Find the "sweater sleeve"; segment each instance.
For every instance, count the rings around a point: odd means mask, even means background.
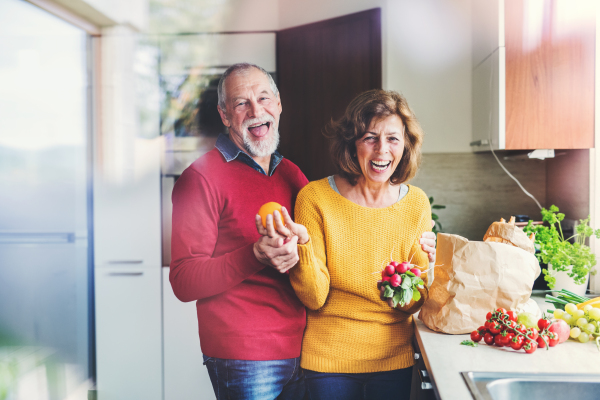
[[[417,231],[418,236],[411,249],[411,254],[414,254],[412,261],[422,272],[428,268],[428,254],[421,249],[420,239],[423,233],[427,231],[431,231],[431,211],[428,201],[424,207],[423,213]],[[427,285],[428,274],[424,272],[421,277],[424,282],[423,288],[419,290],[421,297],[418,301],[411,300],[411,302],[402,307],[396,307],[400,311],[409,314],[414,314],[421,308],[428,297],[428,289]]]
[[[330,277],[326,262],[325,238],[323,231],[323,221],[314,197],[314,192],[308,187],[300,192],[296,201],[295,216],[296,222],[306,227],[310,237],[310,241],[303,245],[298,245],[299,263],[291,270],[290,281],[298,297],[307,308],[314,310],[320,309],[325,304],[330,288]]]
[[[205,178],[195,170],[187,169],[177,181],[172,194],[173,208],[172,237],[171,247],[172,259],[169,278],[176,297],[183,302],[198,300],[219,294],[266,267],[255,258],[252,242],[220,257],[212,257],[219,234],[218,229],[220,214],[219,202]]]

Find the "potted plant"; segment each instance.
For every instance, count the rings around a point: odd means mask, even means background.
[[[434,214],[433,210],[445,209],[447,207],[444,205],[434,204],[434,198],[429,196],[429,200],[432,211],[432,219],[435,223],[432,229],[432,230],[436,235],[443,230],[442,225],[439,220],[439,216],[435,213]]]
[[[547,264],[547,268],[541,269],[549,288],[557,290],[565,288],[581,295],[585,294],[590,274],[595,274],[596,258],[586,243],[586,239],[593,235],[600,239],[600,229],[594,231],[589,225],[590,217],[579,222],[575,229],[575,233],[572,237],[565,239],[562,230],[560,222],[564,219],[565,215],[559,212],[559,208],[553,205],[547,210],[542,208],[542,220],[549,225],[533,225],[533,221],[530,220],[524,230],[528,235],[533,232],[535,237],[536,255],[540,263]],[[569,241],[573,239],[573,244]]]

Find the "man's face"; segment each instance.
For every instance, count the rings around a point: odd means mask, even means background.
[[[239,148],[243,149],[253,157],[263,157],[268,156],[276,150],[279,139],[278,127],[279,119],[282,110],[280,97],[272,92],[267,76],[257,69],[253,68],[249,70],[232,74],[225,80],[226,110],[218,109],[223,122],[229,129],[230,138]]]

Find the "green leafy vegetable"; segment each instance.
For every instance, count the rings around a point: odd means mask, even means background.
[[[393,307],[395,307],[397,306],[400,301],[401,303],[402,297],[402,293],[399,291],[393,294]],[[401,305],[402,307],[402,304]]]
[[[460,343],[462,345],[464,345],[473,347],[477,347],[478,345],[478,344],[471,340],[465,340]]]
[[[392,287],[388,285],[385,286],[384,297],[388,298],[393,297],[394,293],[394,291]]]
[[[420,292],[418,290],[414,290],[413,293],[412,298],[415,302],[420,300],[421,296]]]
[[[600,239],[600,229],[594,231],[589,225],[590,217],[580,221],[576,228],[576,233],[572,237],[565,239],[562,230],[560,222],[564,220],[565,215],[559,212],[559,208],[553,205],[547,210],[542,208],[542,220],[550,226],[538,225],[534,226],[531,219],[523,231],[528,234],[535,233],[535,247],[540,252],[536,254],[539,261],[548,265],[548,269],[543,270],[544,278],[548,283],[549,288],[553,289],[556,283],[554,275],[555,271],[564,271],[573,279],[576,284],[583,284],[588,274],[595,274],[596,257],[585,243],[587,238],[593,235]],[[569,243],[570,239],[574,239],[574,243]]]
[[[434,228],[433,226],[432,231],[436,234],[442,231],[442,225],[439,220],[439,216],[435,213],[432,212],[432,219],[435,223]],[[429,197],[429,201],[431,206],[431,209],[434,210],[445,209],[446,207],[445,205],[441,205],[433,204],[434,203],[434,199],[433,197]]]

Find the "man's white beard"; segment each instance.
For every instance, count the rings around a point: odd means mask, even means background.
[[[270,115],[259,119],[248,120],[244,123],[242,128],[243,136],[243,140],[246,152],[253,157],[263,157],[270,156],[277,149],[279,142],[279,132],[274,120]],[[254,141],[248,130],[248,126],[257,124],[263,122],[270,122],[273,133],[271,137],[267,139]]]

